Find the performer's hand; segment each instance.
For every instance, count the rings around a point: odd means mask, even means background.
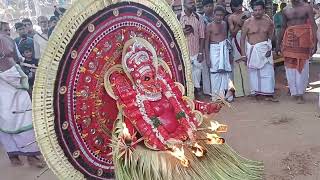
[[[200,64],[202,62],[204,58],[203,59],[203,54],[201,53],[199,53],[197,57],[197,60]]]
[[[222,106],[221,104],[215,103],[209,103],[211,104],[207,104],[206,110],[207,114],[217,113],[221,110]]]
[[[270,50],[266,52],[265,57],[268,58],[271,56],[272,51]]]

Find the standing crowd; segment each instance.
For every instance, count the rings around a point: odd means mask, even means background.
[[[186,36],[192,65],[192,74],[196,96],[209,95],[213,101],[224,99],[230,102],[236,97],[249,96],[253,96],[258,100],[264,100],[278,103],[278,99],[274,96],[275,90],[275,76],[273,55],[281,54],[283,58],[289,89],[291,96],[295,97],[298,103],[304,103],[303,96],[308,85],[309,71],[309,60],[316,51],[317,45],[315,17],[312,6],[301,0],[291,0],[291,6],[286,8],[286,3],[280,3],[280,12],[277,12],[278,5],[274,3],[274,16],[270,17],[265,12],[265,2],[262,0],[252,0],[250,3],[251,11],[246,10],[243,5],[243,0],[231,0],[230,6],[233,13],[226,12],[226,5],[223,0],[218,1],[214,4],[213,0],[202,0],[204,15],[197,14],[194,0],[184,0],[181,14],[177,16],[183,28],[183,31]]]
[[[19,36],[14,39],[11,38],[11,31],[9,23],[0,21],[0,85],[1,89],[0,104],[0,142],[6,151],[12,165],[18,166],[23,164],[19,156],[26,156],[28,162],[31,166],[35,166],[42,169],[46,164],[39,157],[41,154],[36,142],[32,124],[32,107],[31,103],[32,99],[32,91],[34,83],[36,70],[40,59],[48,43],[48,39],[61,15],[66,10],[63,8],[57,8],[53,14],[56,14],[49,19],[44,16],[37,17],[37,23],[41,28],[41,32],[38,32],[33,29],[33,22],[29,19],[24,19],[20,22],[14,23],[14,28]]]

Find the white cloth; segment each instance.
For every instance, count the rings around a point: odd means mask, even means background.
[[[286,75],[290,91],[292,97],[293,96],[303,95],[308,85],[309,77],[309,60],[307,60],[301,73],[296,69],[292,68],[285,67],[286,71]]]
[[[251,90],[251,94],[256,95],[274,95],[275,80],[274,75],[274,67],[270,63],[266,63],[263,68],[259,69],[255,69],[251,68],[248,69],[249,73],[250,85]]]
[[[34,48],[34,53],[35,53],[34,55],[35,59],[40,59],[46,48],[48,43],[48,35],[44,34],[41,34],[37,33],[33,36]]]
[[[230,63],[229,56],[228,42],[229,41],[225,40],[217,44],[210,44],[210,54],[211,66],[210,71],[212,96],[212,100],[214,101],[220,98],[225,98],[225,95],[228,89],[230,89],[231,76],[231,71],[232,71]]]
[[[222,41],[218,44],[210,44],[210,57],[211,63],[210,72],[217,72],[226,71],[230,72],[232,71],[230,63],[229,58],[228,40],[223,40],[225,41]]]
[[[190,57],[192,65],[192,75],[194,86],[195,88],[199,88],[201,87],[200,85],[202,69],[203,67],[202,63],[198,62],[197,57],[198,59],[198,54],[194,56],[192,56]]]
[[[1,89],[0,104],[0,131],[7,133],[13,134],[22,132],[28,130],[32,129],[32,123],[31,100],[29,95],[26,89],[28,88],[27,81],[27,77],[21,70],[20,66],[16,65],[5,71],[0,73],[0,85]]]
[[[20,155],[31,156],[38,155],[41,153],[40,152],[36,142],[35,144],[35,137],[33,129],[17,134],[8,134],[0,131],[0,141],[2,145],[10,157],[11,154],[12,155]]]
[[[247,42],[247,47],[246,45],[247,52],[246,50],[247,60],[247,64],[248,68],[258,69],[262,69],[264,66],[264,65],[268,63],[273,64],[273,59],[272,52],[270,57],[266,57],[266,54],[267,52],[272,50],[272,47],[271,40],[266,41],[260,42],[254,45],[251,45],[251,44]]]
[[[271,40],[261,42],[254,45],[247,43],[246,50],[247,59],[247,63],[249,74],[251,93],[251,94],[260,95],[273,95],[274,93],[275,82],[274,71],[272,53],[270,57],[265,57],[266,53],[272,49]]]

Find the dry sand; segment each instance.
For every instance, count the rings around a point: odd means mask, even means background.
[[[317,106],[318,98],[317,94],[306,94],[306,104],[297,104],[288,96],[284,84],[284,71],[280,69],[277,73],[277,94],[280,100],[280,103],[262,102],[257,102],[249,98],[239,98],[232,104],[235,109],[230,109],[224,108],[214,119],[225,122],[229,125],[229,131],[225,136],[228,143],[240,154],[248,158],[258,160],[264,161],[265,165],[265,176],[267,180],[320,180],[320,125],[319,110]],[[43,170],[30,167],[27,164],[22,167],[11,167],[8,162],[5,152],[0,147],[0,180],[34,180]],[[311,76],[310,81],[316,81],[320,65],[314,63],[311,67]],[[57,179],[50,170],[42,174],[38,179],[45,180],[53,180]]]

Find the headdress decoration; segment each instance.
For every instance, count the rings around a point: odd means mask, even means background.
[[[130,79],[136,79],[140,77],[144,74],[150,71],[154,71],[157,72],[158,66],[158,61],[157,56],[155,50],[149,42],[142,38],[136,37],[135,38],[128,40],[125,44],[123,49],[122,58],[122,62],[124,70]]]

